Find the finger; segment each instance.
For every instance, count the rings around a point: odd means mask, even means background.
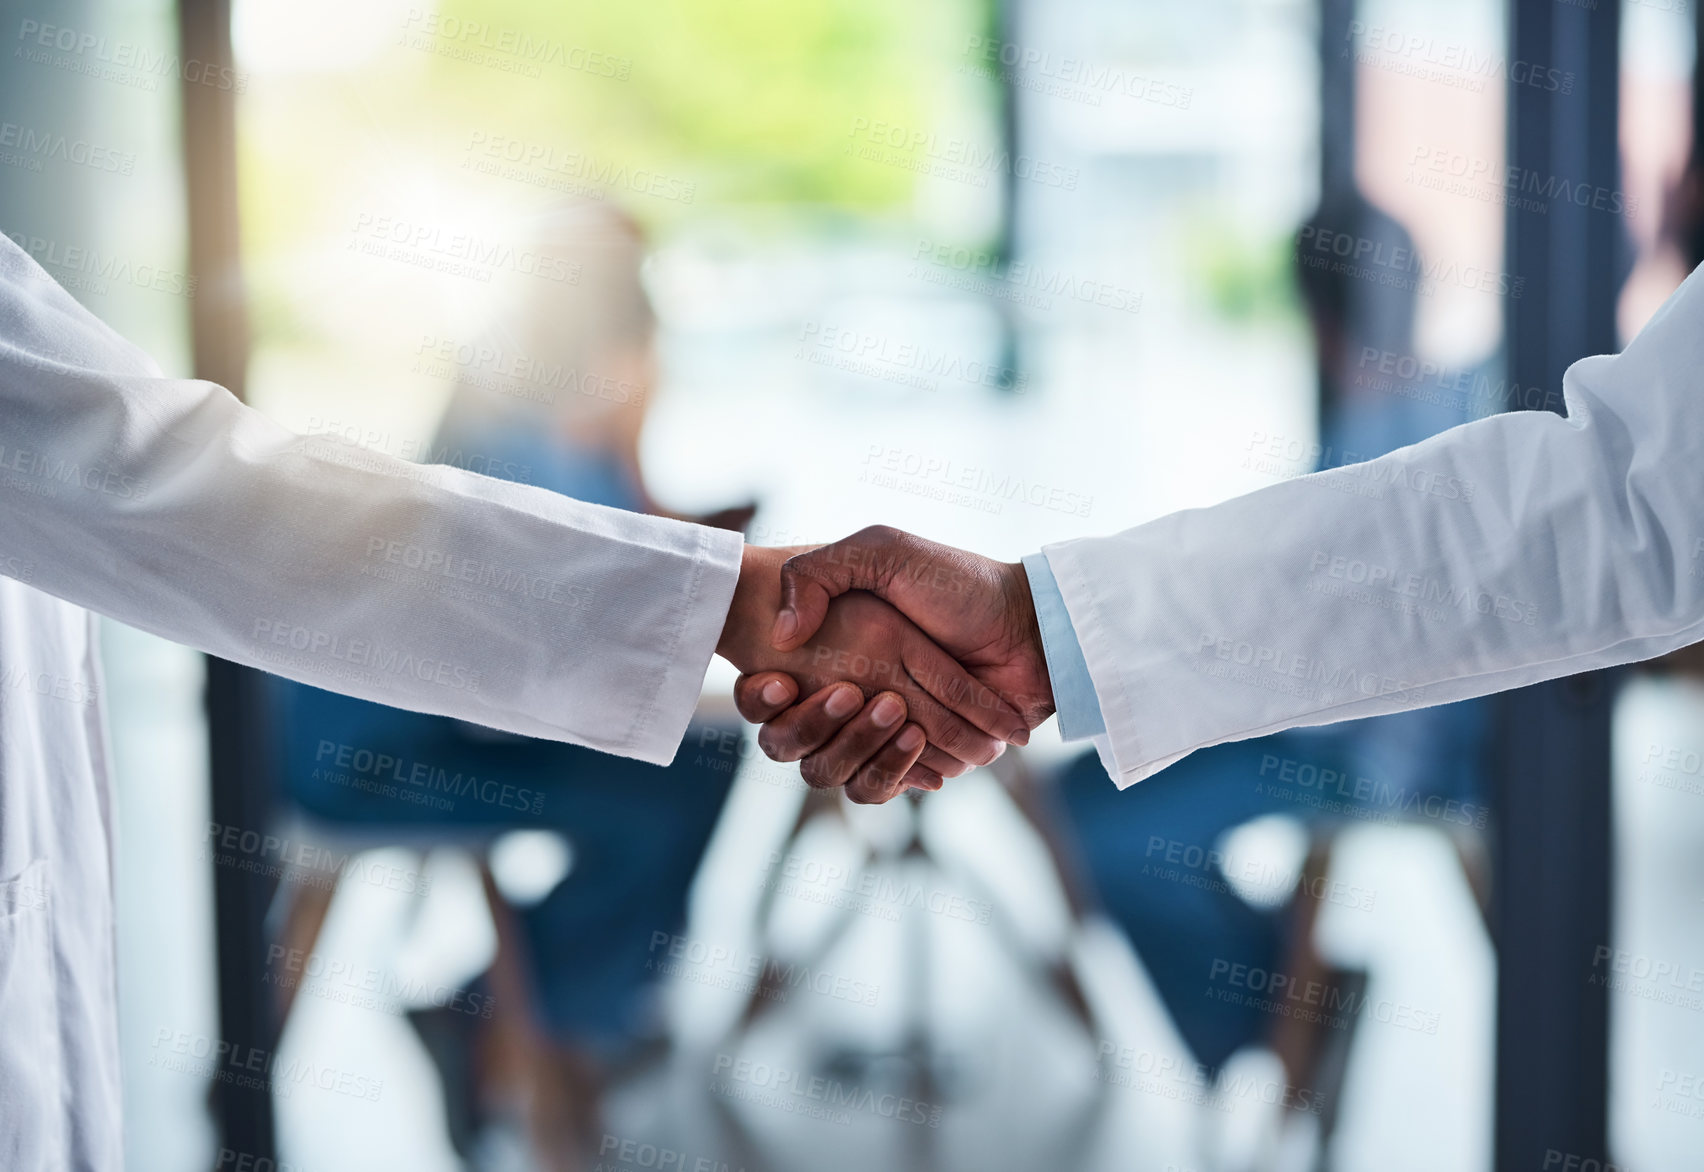
[[[828,742],[864,706],[863,694],[857,686],[849,683],[837,683],[824,688],[763,725],[759,731],[758,742],[763,752],[774,761],[784,762],[799,760]]]
[[[736,708],[744,720],[754,724],[763,724],[773,719],[793,704],[798,695],[798,684],[791,676],[778,672],[761,672],[739,677],[734,686],[734,696]]]
[[[876,696],[825,745],[801,761],[801,773],[807,783],[815,788],[833,788],[845,785],[869,763],[901,731],[900,727],[907,714],[906,704],[896,692],[885,692]],[[907,768],[924,747],[919,743],[917,753],[909,754]],[[902,768],[889,779],[895,781],[904,773]]]
[[[908,788],[931,792],[938,791],[945,784],[941,774],[919,762],[910,769],[903,778]]]
[[[972,766],[932,744],[926,746],[919,763],[939,776],[955,778],[970,770]]]
[[[959,764],[939,771],[948,776],[955,776],[965,771],[966,767],[988,765],[999,757],[1002,744],[944,706],[914,682],[903,688],[911,719],[924,728],[930,745],[955,759]]]
[[[840,541],[792,557],[782,564],[780,602],[771,641],[777,650],[791,650],[803,644],[821,627],[832,599],[852,588],[869,589],[881,594],[882,579],[880,550],[891,544],[899,531],[874,525]]]
[[[877,804],[887,801],[906,788],[904,779],[915,766],[916,760],[926,747],[926,740],[921,727],[908,723],[850,777],[846,788],[849,799],[860,804]]]
[[[901,661],[910,677],[940,703],[997,741],[1024,744],[1029,741],[1029,728],[1022,715],[995,692],[970,675],[968,671],[921,632],[911,631],[901,645]],[[956,754],[930,731],[929,741]]]

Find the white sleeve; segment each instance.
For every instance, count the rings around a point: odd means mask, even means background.
[[[572,501],[549,492],[445,467],[428,467],[287,432],[212,383],[164,378],[151,361],[84,310],[9,240],[0,237],[0,557],[30,562],[33,587],[212,654],[350,695],[661,763],[670,761],[685,731],[732,597],[742,545],[739,535]]]
[[[1197,748],[1287,729],[1455,701],[1601,667],[1647,659],[1704,638],[1704,277],[1695,272],[1620,356],[1584,359],[1563,380],[1568,416],[1520,411],[1470,423],[1371,461],[1289,480],[1207,509],[1179,512],[1112,537],[1067,542],[1045,549],[1092,675],[1107,729],[1097,743],[1116,782],[1129,786]]]

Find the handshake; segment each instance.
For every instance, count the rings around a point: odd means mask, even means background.
[[[855,803],[883,803],[912,787],[934,791],[948,778],[997,759],[1007,743],[1026,744],[1031,730],[1054,712],[1054,699],[1026,570],[1018,563],[1001,563],[878,525],[831,545],[790,549],[745,548],[735,595],[716,651],[742,671],[734,696],[742,717],[762,725],[759,744],[774,761],[799,761],[806,783],[819,788],[843,787]]]

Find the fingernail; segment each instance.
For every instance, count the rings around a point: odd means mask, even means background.
[[[763,701],[770,705],[777,705],[783,702],[789,695],[789,688],[779,680],[773,680],[764,686],[761,693]]]
[[[772,643],[779,645],[791,639],[797,630],[798,622],[796,615],[791,609],[784,609],[779,612],[775,621],[772,633]]]
[[[1031,734],[1029,730],[1026,728],[1016,730],[1010,739],[1010,743],[1022,747],[1029,743]]]
[[[887,728],[898,722],[904,714],[905,709],[902,703],[894,697],[884,696],[877,703],[872,712],[872,719],[879,728]]]
[[[918,728],[914,726],[903,730],[896,739],[895,745],[899,751],[909,753],[921,747],[924,739],[924,733]]]
[[[851,687],[843,687],[835,691],[826,702],[825,709],[830,717],[840,719],[848,716],[861,705],[861,697],[857,690]]]

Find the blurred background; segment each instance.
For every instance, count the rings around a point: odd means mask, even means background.
[[[817,542],[883,522],[1006,559],[1368,457],[1498,410],[1561,410],[1561,370],[1626,341],[1701,258],[1695,22],[1687,0],[826,0],[393,2],[389,0],[4,0],[11,54],[0,78],[0,228],[171,374],[213,378],[340,459],[372,452],[462,466],[582,498],[745,529],[753,544]],[[676,764],[662,770],[286,686],[109,622],[104,638],[120,802],[121,993],[129,1166],[135,1170],[1008,1170],[1695,1169],[1704,1150],[1704,686],[1690,657],[1505,697],[1219,747],[1120,794],[1091,754],[1052,733],[924,799],[856,809],[764,759],[731,711],[732,670],[718,661]]]

